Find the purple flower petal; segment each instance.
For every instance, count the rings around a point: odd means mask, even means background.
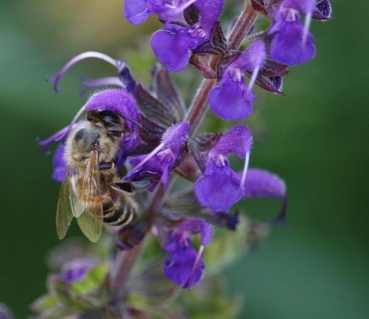
[[[178,30],[178,27],[177,30],[160,30],[156,32],[152,35],[151,41],[151,45],[154,52],[160,62],[166,65],[169,70],[172,71],[177,72],[183,69],[187,64],[189,60],[190,54],[190,49],[193,44],[193,38],[188,33],[186,28],[182,28],[182,30]]]
[[[164,272],[167,277],[174,282],[184,288],[190,288],[198,282],[201,278],[202,272],[205,267],[204,263],[201,258],[204,247],[209,243],[212,237],[212,229],[210,225],[201,219],[186,219],[180,224],[172,229],[164,250],[170,253],[164,263]],[[201,245],[198,253],[191,244],[190,236],[199,233],[201,236]]]
[[[53,171],[52,178],[57,181],[61,182],[64,178],[66,170],[66,165],[67,165],[64,157],[65,151],[65,146],[61,143],[57,148],[54,154],[53,161]]]
[[[237,174],[232,171],[228,164],[227,166],[219,167],[213,164],[211,175],[206,175],[197,180],[194,185],[194,191],[200,205],[205,207],[208,206],[216,212],[221,212],[226,211],[244,195],[240,193],[240,180],[237,175]]]
[[[186,121],[175,124],[169,128],[167,130],[163,135],[162,137],[162,141],[166,147],[177,145],[178,148],[182,147],[188,137],[187,136],[189,129],[189,121]]]
[[[188,232],[192,234],[200,234],[201,238],[201,246],[205,246],[209,244],[212,238],[212,229],[210,225],[208,223],[201,219],[186,219],[186,220],[182,222],[179,226],[176,227],[174,231],[179,233],[184,232]]]
[[[249,91],[244,82],[244,75],[241,76],[242,81],[234,81],[232,76],[230,75],[230,71],[226,71],[222,79],[218,82],[217,86],[212,89],[209,95],[209,104],[212,112],[225,120],[240,120],[251,115],[252,111],[252,106],[251,102],[257,97],[253,92]]]
[[[125,0],[124,3],[124,15],[127,20],[131,23],[135,25],[137,25],[143,23],[148,17],[151,13],[148,9],[147,6],[147,0]]]
[[[96,266],[98,262],[96,259],[92,258],[85,257],[81,257],[72,260],[66,263],[63,267],[62,272],[60,275],[60,279],[66,283],[71,283],[83,280],[91,269]]]
[[[185,144],[188,138],[189,122],[180,122],[171,127],[163,134],[162,143],[151,152],[151,153],[144,156],[140,156],[132,159],[131,163],[138,165],[125,176],[126,181],[142,179],[144,177],[154,177],[157,179],[161,179],[165,187],[167,186],[169,179],[169,173],[181,152],[182,148]]]
[[[230,153],[234,153],[241,158],[245,158],[246,153],[250,151],[252,143],[252,137],[251,132],[247,126],[242,124],[236,126],[232,128],[220,138],[220,140],[215,144],[210,152],[210,156],[221,154],[225,155]]]
[[[305,15],[310,14],[314,9],[316,5],[316,0],[285,0],[282,5],[282,8],[292,8],[297,10],[303,14]]]
[[[277,32],[272,42],[270,53],[272,59],[277,62],[284,64],[290,65],[294,65],[304,63],[310,60],[315,56],[315,52],[314,39],[312,35],[308,32],[306,36],[306,40],[304,42],[303,36],[304,32],[304,28],[297,19],[296,21],[290,22],[281,23]]]
[[[205,268],[204,262],[200,259],[196,265],[195,264],[197,258],[197,251],[193,247],[189,239],[186,246],[182,245],[176,241],[173,241],[164,249],[171,254],[167,257],[164,262],[164,272],[167,278],[171,280],[178,285],[182,287],[190,288],[198,282],[201,278],[203,269]],[[194,264],[196,269],[193,269]]]
[[[223,9],[223,0],[197,0],[195,4],[195,6],[199,9],[201,14],[200,17],[200,23],[203,28],[208,32],[211,30],[215,23],[218,19]]]
[[[286,193],[286,186],[283,180],[276,175],[264,170],[258,169],[248,169],[244,186],[245,188],[245,198],[264,197],[276,197],[281,198],[285,197]],[[241,175],[241,173],[238,174]]]
[[[231,67],[241,69],[239,70],[252,72],[256,68],[260,68],[264,64],[266,57],[266,50],[265,45],[263,41],[259,40],[251,44],[232,64],[231,62]]]
[[[88,111],[111,111],[120,114],[123,118],[130,119],[135,121],[139,120],[139,110],[137,105],[134,99],[128,92],[123,89],[108,89],[106,90],[100,91],[92,95],[86,103],[84,109]],[[129,130],[133,130],[133,127],[137,125],[133,123],[128,120],[125,123]]]

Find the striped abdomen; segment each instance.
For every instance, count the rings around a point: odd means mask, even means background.
[[[110,187],[110,199],[106,201],[103,205],[103,221],[113,226],[124,226],[129,224],[133,222],[137,217],[137,206],[135,202],[130,195],[125,193],[122,191],[118,191]]]

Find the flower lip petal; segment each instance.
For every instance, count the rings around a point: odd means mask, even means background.
[[[220,81],[217,86],[212,89],[209,95],[209,104],[211,109],[214,114],[225,120],[240,120],[245,118],[251,115],[252,111],[252,106],[251,101],[255,100],[256,96],[252,91],[248,92],[247,86],[241,82],[236,82],[230,80],[226,81]]]
[[[200,25],[205,29],[208,34],[218,19],[223,9],[223,0],[197,0],[195,4],[195,5],[200,11]]]
[[[248,71],[252,72],[255,68],[259,67],[260,68],[264,63],[266,59],[266,49],[265,45],[263,41],[260,40],[253,43],[241,54],[237,58],[234,62],[232,62],[230,66],[237,68],[243,71]]]
[[[137,25],[143,23],[148,17],[151,13],[148,9],[147,7],[146,0],[125,0],[124,3],[124,15],[127,20],[131,23],[135,25]]]
[[[245,189],[245,198],[266,197],[274,197],[283,198],[286,194],[286,186],[284,181],[276,175],[267,171],[259,169],[249,169],[247,173],[246,178],[244,185]],[[240,171],[239,175],[242,173]]]
[[[114,112],[120,114],[124,118],[128,119],[125,124],[127,125],[128,129],[132,130],[134,125],[129,119],[135,121],[139,120],[139,114],[138,107],[133,97],[123,89],[110,89],[99,91],[94,94],[89,98],[84,107],[86,111],[109,111]]]
[[[172,31],[166,30],[161,30],[157,31],[152,35],[151,40],[151,45],[154,52],[156,56],[161,63],[165,64],[170,71],[177,72],[185,68],[188,63],[190,55],[189,49],[192,45],[193,39],[185,30],[185,28],[183,28],[182,32],[177,30]]]
[[[178,146],[182,146],[185,141],[186,141],[188,132],[189,130],[189,124],[188,120],[183,122],[177,123],[172,126],[163,134],[162,141],[166,147],[170,147],[172,145],[178,144]]]
[[[220,154],[224,155],[229,153],[233,153],[237,154],[237,156],[241,158],[245,158],[246,154],[250,151],[252,143],[252,135],[250,129],[245,125],[241,124],[232,128],[220,138],[220,140],[215,144],[210,152],[210,156],[214,156]]]
[[[297,20],[296,22],[286,23],[281,24],[279,30],[273,39],[271,46],[270,53],[271,58],[275,61],[279,63],[290,65],[294,65],[304,63],[314,58],[315,54],[314,38],[308,31],[305,41],[303,37],[305,31],[303,26]]]
[[[206,175],[197,180],[194,186],[194,189],[196,197],[201,206],[209,206],[214,212],[223,212],[228,210],[239,198],[238,194],[240,189],[240,184],[238,176],[228,167],[224,167],[220,168],[215,165],[214,164],[212,174],[207,176]]]

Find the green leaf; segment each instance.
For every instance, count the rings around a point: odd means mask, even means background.
[[[46,309],[49,309],[56,306],[58,303],[57,304],[57,299],[53,296],[49,294],[46,294],[40,297],[35,301],[31,304],[31,309],[36,312],[40,312]]]
[[[109,270],[109,265],[106,263],[101,263],[91,269],[88,274],[83,280],[72,283],[70,287],[70,293],[74,296],[84,295],[92,293],[99,291],[104,282]]]

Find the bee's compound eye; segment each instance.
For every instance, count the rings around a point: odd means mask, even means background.
[[[119,115],[116,114],[112,112],[106,111],[104,111],[100,113],[100,115],[103,121],[108,124],[119,124],[121,123],[121,119],[120,119]]]

